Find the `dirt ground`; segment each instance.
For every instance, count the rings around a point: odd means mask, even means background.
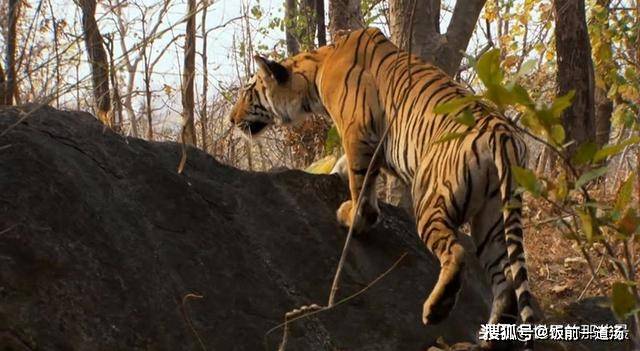
[[[535,199],[527,198],[524,216],[525,220],[525,246],[530,279],[532,289],[547,317],[552,317],[556,314],[560,314],[570,304],[589,297],[600,296],[609,296],[611,286],[614,282],[619,281],[620,277],[612,263],[602,256],[603,246],[596,244],[589,252],[592,264],[597,274],[594,280],[587,261],[584,257],[579,246],[573,239],[565,237],[557,223],[548,222],[557,215],[550,210],[549,206]],[[632,251],[635,252],[636,272],[638,271],[640,260],[640,245],[636,242]]]

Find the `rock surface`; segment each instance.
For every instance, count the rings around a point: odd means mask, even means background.
[[[176,173],[181,147],[174,143],[151,143],[106,131],[90,114],[24,107],[0,109],[0,350],[201,350],[203,345],[208,350],[277,350],[283,330],[279,329],[265,337],[267,331],[282,322],[284,313],[303,305],[325,303],[346,233],[335,221],[335,210],[346,195],[345,185],[335,176],[315,176],[296,171],[252,173],[225,166],[201,151],[190,149],[184,174]],[[291,325],[287,350],[426,350],[439,336],[450,342],[473,341],[480,323],[487,317],[490,294],[482,272],[470,256],[461,297],[451,316],[439,326],[424,327],[420,322],[421,305],[438,277],[438,264],[425,250],[414,233],[413,224],[398,210],[385,205],[381,222],[365,237],[354,240],[337,299],[353,294],[389,268],[405,252],[409,253],[395,269],[365,293],[335,308]],[[193,293],[203,298],[188,298]]]
[[[282,322],[284,313],[304,304],[325,303],[346,233],[334,219],[335,209],[346,196],[346,188],[336,176],[312,176],[301,172],[251,173],[225,166],[198,150],[190,150],[184,174],[176,173],[181,147],[174,143],[151,143],[106,131],[90,114],[44,108],[32,112],[29,108],[0,110],[0,226],[0,344],[36,350],[200,350],[199,341],[185,319],[184,310],[208,350],[264,350],[265,332]],[[424,327],[420,322],[422,303],[437,278],[438,263],[428,255],[415,236],[412,223],[394,208],[385,207],[383,221],[365,238],[354,240],[338,299],[356,292],[392,265],[404,251],[410,253],[397,268],[366,293],[338,307],[292,325],[287,350],[424,350],[441,334],[447,341],[472,340],[478,327],[487,314],[488,288],[470,276],[453,315],[439,327]],[[283,330],[277,330],[266,338],[268,350],[276,350]],[[191,293],[203,295],[202,299],[187,299],[183,308],[183,297]]]

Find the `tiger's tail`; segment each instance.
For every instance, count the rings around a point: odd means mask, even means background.
[[[515,193],[515,182],[512,176],[512,166],[524,166],[526,162],[526,147],[521,139],[513,137],[513,133],[497,133],[493,142],[494,158],[499,177],[502,200],[505,239],[509,265],[518,306],[518,316],[521,323],[530,324],[534,323],[536,319],[532,304],[532,295],[530,291],[523,244],[522,207],[522,195]],[[532,340],[525,343],[525,349],[532,349],[533,343]]]

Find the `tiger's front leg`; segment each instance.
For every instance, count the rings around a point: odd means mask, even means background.
[[[337,218],[340,224],[348,228],[353,226],[354,235],[361,234],[371,227],[376,224],[379,216],[379,209],[375,189],[376,179],[379,174],[381,162],[376,160],[371,167],[369,178],[365,187],[363,188],[365,177],[374,153],[375,145],[372,146],[363,141],[358,135],[345,135],[343,143],[348,163],[348,174],[350,193],[351,199],[342,203],[337,212]],[[356,208],[356,204],[361,191],[363,192],[362,202],[358,216],[354,218]]]

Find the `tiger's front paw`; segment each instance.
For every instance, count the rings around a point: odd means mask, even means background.
[[[343,226],[348,228],[351,226],[352,222],[352,215],[351,211],[352,207],[352,202],[353,201],[350,200],[343,202],[337,211],[337,219],[339,223]]]
[[[376,224],[379,217],[379,209],[366,202],[363,204],[358,217],[353,222],[353,213],[355,210],[352,200],[348,200],[341,205],[337,212],[337,218],[339,223],[343,226],[349,228],[353,225],[353,231],[355,235],[361,234]]]

